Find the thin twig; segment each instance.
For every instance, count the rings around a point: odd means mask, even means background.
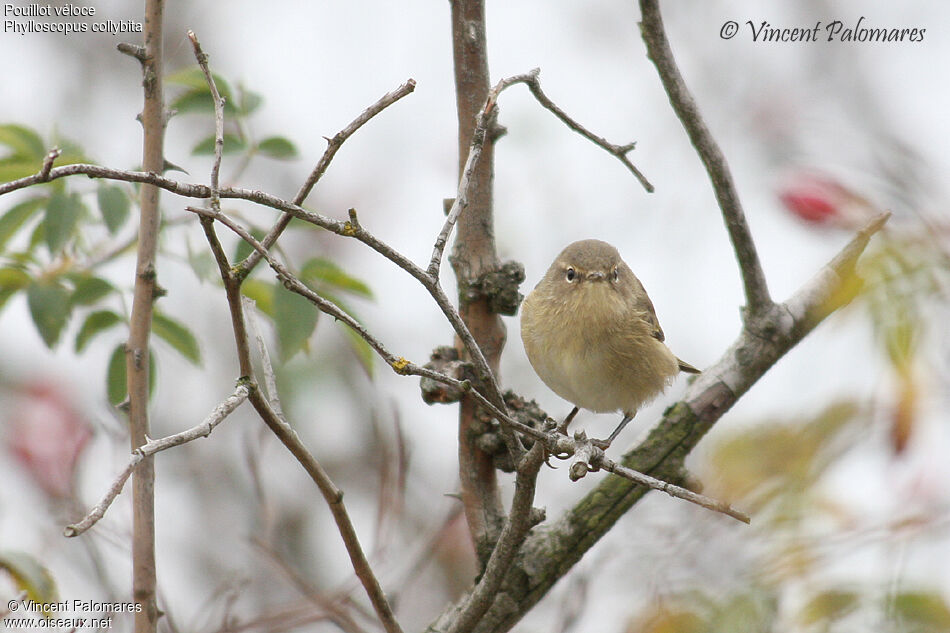
[[[257,240],[245,229],[227,216],[207,209],[187,206],[186,210],[205,218],[209,218],[219,221],[253,247],[278,275],[285,287],[309,300],[322,311],[332,316],[352,329],[398,374],[423,376],[442,381],[467,390],[471,388],[469,383],[450,378],[439,373],[419,366],[391,352],[356,320],[334,303],[317,294],[297,278],[282,264],[267,251],[261,242]],[[480,397],[484,404],[489,405],[489,410],[507,420],[510,426],[528,434],[536,432],[531,427],[518,423],[505,414],[485,396]]]
[[[488,94],[484,103],[476,118],[476,124],[473,132],[468,155],[459,182],[456,196],[450,208],[442,228],[436,239],[427,272],[434,279],[438,280],[444,250],[452,230],[459,216],[468,205],[468,201],[474,181],[473,177],[480,158],[488,129],[494,120],[497,111],[495,107],[500,92],[515,83],[529,82],[531,73],[514,76],[500,80]]]
[[[459,216],[468,207],[468,198],[473,181],[472,177],[481,155],[485,140],[487,127],[491,119],[484,108],[478,118],[473,135],[467,160],[460,179],[456,196],[447,215],[442,228],[436,238],[429,264],[426,271],[431,278],[438,280],[439,278],[443,254],[452,230]]]
[[[141,46],[125,42],[120,42],[116,47],[119,52],[130,56],[137,60],[141,63],[144,64],[146,57],[145,48]]]
[[[709,510],[727,515],[747,524],[751,522],[749,515],[733,508],[725,502],[718,501],[673,484],[658,479],[626,467],[602,455],[593,460],[594,465],[636,483],[668,494],[673,497],[693,503]]]
[[[254,315],[253,308],[256,304],[253,300],[246,296],[242,295],[245,315],[251,326],[257,346],[264,375],[264,383],[269,403],[277,415],[283,419],[284,415],[278,394],[276,377],[266,345],[257,319]]]
[[[39,178],[43,181],[47,180],[55,160],[61,155],[61,151],[58,147],[54,147],[46,155],[41,169],[39,173]]]
[[[670,102],[706,169],[712,183],[718,203],[738,260],[743,281],[747,306],[746,318],[752,318],[764,314],[773,307],[766,280],[748,224],[725,157],[706,125],[695,101],[691,95],[678,69],[664,29],[657,0],[640,0],[642,18],[641,33],[647,48],[648,55],[655,65]]]
[[[273,373],[265,347],[261,353],[268,379],[269,400],[262,397],[259,390],[252,390],[252,403],[267,425],[306,469],[324,496],[333,514],[357,575],[364,587],[381,622],[389,633],[401,633],[401,629],[363,552],[342,500],[342,492],[336,487],[283,418],[280,410]],[[213,229],[213,219],[221,219],[218,177],[223,139],[223,104],[207,66],[207,57],[203,54],[193,33],[189,32],[199,64],[202,68],[215,99],[216,123],[215,161],[211,175],[211,212],[199,216],[216,258],[227,293],[242,371],[250,380],[251,366],[246,330],[244,305],[240,292],[241,282],[253,267],[253,263],[243,269],[243,273],[236,273],[229,267]],[[275,241],[283,229],[270,232],[269,237]],[[332,156],[325,153],[324,171]],[[266,249],[259,244],[259,256],[267,254]],[[295,205],[302,201],[306,193],[302,190]],[[346,136],[350,134],[365,121],[360,121]],[[344,139],[340,139],[335,145],[334,153]],[[374,113],[363,113],[368,121]],[[299,280],[293,279],[303,288],[309,290]],[[278,264],[276,260],[268,259],[271,265]],[[349,316],[334,305],[341,315]],[[415,83],[410,80],[408,91]],[[290,214],[284,213],[289,222]],[[319,173],[312,180],[316,182]]]
[[[312,586],[284,557],[261,538],[253,536],[250,542],[266,555],[305,599],[323,611],[327,618],[346,633],[369,633],[360,626],[340,603],[342,601],[329,595],[325,595]]]
[[[340,234],[359,240],[394,263],[420,282],[429,293],[453,328],[470,356],[479,380],[485,384],[491,399],[500,408],[504,407],[500,386],[480,346],[475,339],[470,330],[446,294],[438,281],[406,257],[364,229],[358,220],[355,210],[350,209],[350,221],[343,224]],[[292,209],[295,216],[306,221],[306,216]]]
[[[223,151],[224,139],[224,101],[219,92],[208,65],[208,55],[203,51],[196,35],[192,30],[188,30],[187,34],[192,44],[196,59],[204,75],[213,99],[215,128],[214,158],[210,176],[211,198],[211,205],[213,209],[220,210],[219,185],[219,177]]]
[[[229,397],[215,407],[209,415],[199,424],[185,431],[155,440],[150,440],[135,450],[129,463],[115,480],[101,500],[92,508],[82,520],[65,528],[64,535],[68,537],[78,536],[88,530],[100,520],[123,488],[126,482],[136,468],[145,458],[173,447],[178,446],[202,437],[206,437],[248,397],[250,389],[242,382]]]
[[[341,222],[316,213],[310,212],[292,203],[280,199],[264,192],[225,188],[221,190],[221,198],[240,198],[273,208],[290,212],[295,217],[326,229],[337,234],[359,240],[404,270],[423,285],[454,329],[469,353],[479,379],[486,384],[491,400],[499,407],[504,407],[500,387],[481,349],[439,283],[413,262],[384,242],[365,230],[359,222],[355,210],[351,209],[349,213],[349,221]],[[218,215],[205,209],[187,207],[189,211],[220,221],[236,232],[251,245],[258,244],[264,252],[263,243],[253,239],[248,232],[232,222],[224,214]],[[189,187],[172,182],[164,183],[175,188],[176,192],[187,191]],[[260,257],[263,252],[255,247],[255,251]],[[127,172],[137,177],[140,172]]]
[[[402,633],[402,629],[396,620],[391,607],[365,555],[343,500],[343,493],[333,482],[320,464],[301,441],[295,430],[275,413],[259,390],[253,390],[249,399],[267,425],[304,468],[317,486],[324,498],[332,514],[349,556],[353,567],[387,633]]]
[[[294,198],[292,204],[299,206],[304,202],[313,188],[323,175],[334,157],[345,141],[367,122],[388,107],[414,91],[417,82],[410,78],[403,84],[396,89],[384,95],[369,107],[333,137],[327,140],[328,146],[312,171]],[[286,211],[264,238],[262,242],[268,250],[272,247],[288,225],[293,216]],[[253,252],[240,266],[242,276],[247,276],[256,266],[260,260],[259,253]]]
[[[536,69],[530,73],[531,77],[525,82],[533,95],[540,104],[551,112],[568,127],[617,158],[637,179],[647,192],[652,193],[655,189],[642,173],[629,159],[627,155],[635,148],[636,143],[629,143],[625,145],[617,145],[591,132],[571,117],[552,101],[542,90],[539,77],[540,69]]]
[[[294,198],[294,203],[299,205],[303,203],[312,189],[322,176],[342,144],[362,126],[391,105],[413,92],[416,86],[415,80],[411,78],[393,91],[387,93],[370,106],[331,139],[328,139],[328,146],[311,173]]]

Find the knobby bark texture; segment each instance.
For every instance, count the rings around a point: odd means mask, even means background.
[[[126,349],[127,380],[131,446],[132,451],[147,443],[149,434],[148,402],[149,368],[149,341],[154,301],[157,295],[156,270],[156,256],[160,219],[158,187],[146,184],[141,189],[140,217],[136,267],[129,337]],[[150,456],[144,459],[135,472],[133,482],[133,600],[142,607],[135,615],[135,633],[150,633],[155,632],[159,613],[156,602],[156,591],[154,499],[154,459]],[[141,60],[143,73],[144,104],[141,118],[144,130],[143,153],[143,171],[162,174],[164,163],[163,146],[165,122],[162,77],[163,0],[149,0],[146,4],[144,56]]]
[[[493,230],[492,185],[493,175],[493,137],[488,131],[473,179],[467,206],[459,217],[454,249],[450,258],[460,289],[459,313],[484,353],[492,370],[497,376],[500,356],[505,340],[505,329],[500,317],[491,311],[486,298],[469,296],[467,289],[483,274],[498,269]],[[476,120],[490,89],[487,54],[484,0],[452,0],[451,17],[458,122],[459,176],[463,172],[476,124]],[[470,395],[460,401],[459,424],[459,467],[463,503],[467,520],[481,564],[485,564],[502,523],[504,513],[499,498],[496,475],[491,456],[480,450],[475,444],[476,402]],[[465,349],[457,342],[461,354]]]

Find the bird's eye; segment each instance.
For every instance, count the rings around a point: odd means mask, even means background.
[[[576,276],[576,272],[574,268],[573,267],[569,267],[566,272],[566,278],[568,282],[572,282],[575,280]]]
[[[618,268],[614,268],[612,272],[612,280],[615,282],[619,281],[619,270]]]

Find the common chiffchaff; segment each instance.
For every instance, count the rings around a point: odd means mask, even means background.
[[[521,310],[521,336],[530,363],[543,382],[558,395],[576,406],[561,426],[562,432],[580,407],[600,413],[621,411],[624,417],[619,426],[602,445],[608,447],[640,407],[661,393],[679,372],[700,373],[698,369],[677,358],[664,343],[664,334],[658,322],[653,305],[641,283],[613,246],[603,241],[590,239],[572,243],[559,254],[539,283],[523,302]]]

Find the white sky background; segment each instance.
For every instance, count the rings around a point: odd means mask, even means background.
[[[617,143],[639,142],[631,157],[657,188],[648,195],[619,162],[561,125],[519,85],[502,94],[500,121],[509,131],[496,147],[496,236],[500,257],[525,263],[528,293],[561,247],[576,239],[595,236],[615,243],[649,291],[673,351],[700,368],[715,362],[738,333],[742,285],[708,180],[666,100],[639,36],[635,2],[489,2],[490,71],[494,79],[540,67],[545,92],[591,130]],[[928,188],[918,193],[921,212],[946,215],[946,140],[950,135],[948,8],[936,2],[810,2],[803,3],[701,2],[663,3],[664,19],[681,70],[729,161],[775,299],[785,299],[849,239],[847,233],[819,232],[791,219],[778,204],[775,187],[795,164],[826,167],[898,216],[908,216],[879,184],[871,157],[886,132],[920,154]],[[426,261],[442,221],[441,200],[455,194],[456,134],[448,2],[281,2],[170,2],[168,3],[166,72],[194,63],[184,29],[195,29],[215,71],[264,95],[266,103],[253,121],[256,135],[284,134],[296,143],[302,158],[290,164],[259,159],[237,184],[291,198],[333,134],[384,93],[413,77],[417,90],[373,120],[344,145],[307,205],[341,219],[349,207],[358,208],[362,225],[418,262]],[[0,33],[0,118],[75,140],[100,164],[129,169],[140,161],[140,79],[137,64],[113,50],[120,36]],[[866,397],[881,387],[883,372],[866,327],[834,317],[785,358],[721,421],[719,430],[794,413],[807,415],[844,396]],[[198,370],[164,353],[155,403],[155,435],[175,432],[198,421],[232,388],[234,366],[223,294],[197,283],[186,266],[171,262],[158,273],[170,293],[162,302],[165,311],[192,324],[202,341],[206,367]],[[298,263],[310,255],[329,255],[372,286],[377,301],[358,306],[369,328],[395,353],[423,363],[433,347],[451,342],[451,330],[417,284],[366,247],[333,236],[300,234],[293,238]],[[0,317],[0,373],[19,378],[50,373],[60,377],[91,418],[108,418],[102,379],[111,346],[74,358],[70,352],[75,322],[56,353],[45,350],[21,299],[10,303]],[[421,405],[416,382],[379,369],[375,386],[358,378],[355,390],[386,421],[397,408],[413,449],[413,476],[455,488],[455,410]],[[848,465],[843,477],[856,504],[875,516],[899,506],[902,486],[918,477],[946,476],[947,428],[937,422],[947,394],[938,394],[908,458],[896,466],[872,459]],[[188,562],[167,553],[201,524],[205,508],[187,507],[187,493],[159,460],[159,503],[160,571],[164,591],[190,621]],[[292,414],[318,457],[351,450],[361,437],[349,431],[365,414],[332,376],[325,376]],[[801,27],[841,18],[848,26],[864,15],[867,26],[927,28],[923,43],[753,43],[746,21]],[[556,418],[571,409],[535,378],[521,348],[516,319],[507,318],[509,341],[501,367],[504,385],[532,398]],[[28,551],[41,545],[29,517],[12,518],[9,508],[30,502],[29,494],[0,490],[0,545]],[[210,162],[189,157],[197,118],[171,120],[165,155],[191,172],[182,179],[205,182]],[[545,472],[536,505],[547,505],[550,518],[588,487],[569,485],[561,472]],[[99,463],[84,466],[86,502],[96,499],[123,457],[98,444]],[[601,618],[630,612],[625,600],[593,590],[592,607],[577,631],[612,631]],[[249,416],[191,451],[239,450]],[[90,2],[102,19],[139,19],[139,3]],[[342,347],[325,318],[314,342],[315,355],[329,362]],[[683,389],[682,380],[631,426],[642,431]],[[631,517],[591,553],[622,546],[638,519]],[[558,610],[553,606],[528,616],[524,630],[543,630]],[[586,413],[578,421],[601,435],[615,420]],[[948,574],[920,565],[921,577],[950,590]],[[669,522],[654,517],[657,533],[694,514],[673,509]],[[321,556],[343,563],[346,555],[331,536]],[[718,35],[726,19],[740,23],[740,34],[727,42]],[[181,199],[162,196],[168,217],[184,213]],[[371,522],[374,509],[356,504],[355,521]],[[679,501],[650,499],[652,513]],[[307,485],[291,463],[281,471]],[[0,476],[18,477],[9,464],[0,463]],[[241,207],[264,219],[272,211]],[[50,545],[59,553],[76,543]],[[201,249],[200,230],[189,237]]]

